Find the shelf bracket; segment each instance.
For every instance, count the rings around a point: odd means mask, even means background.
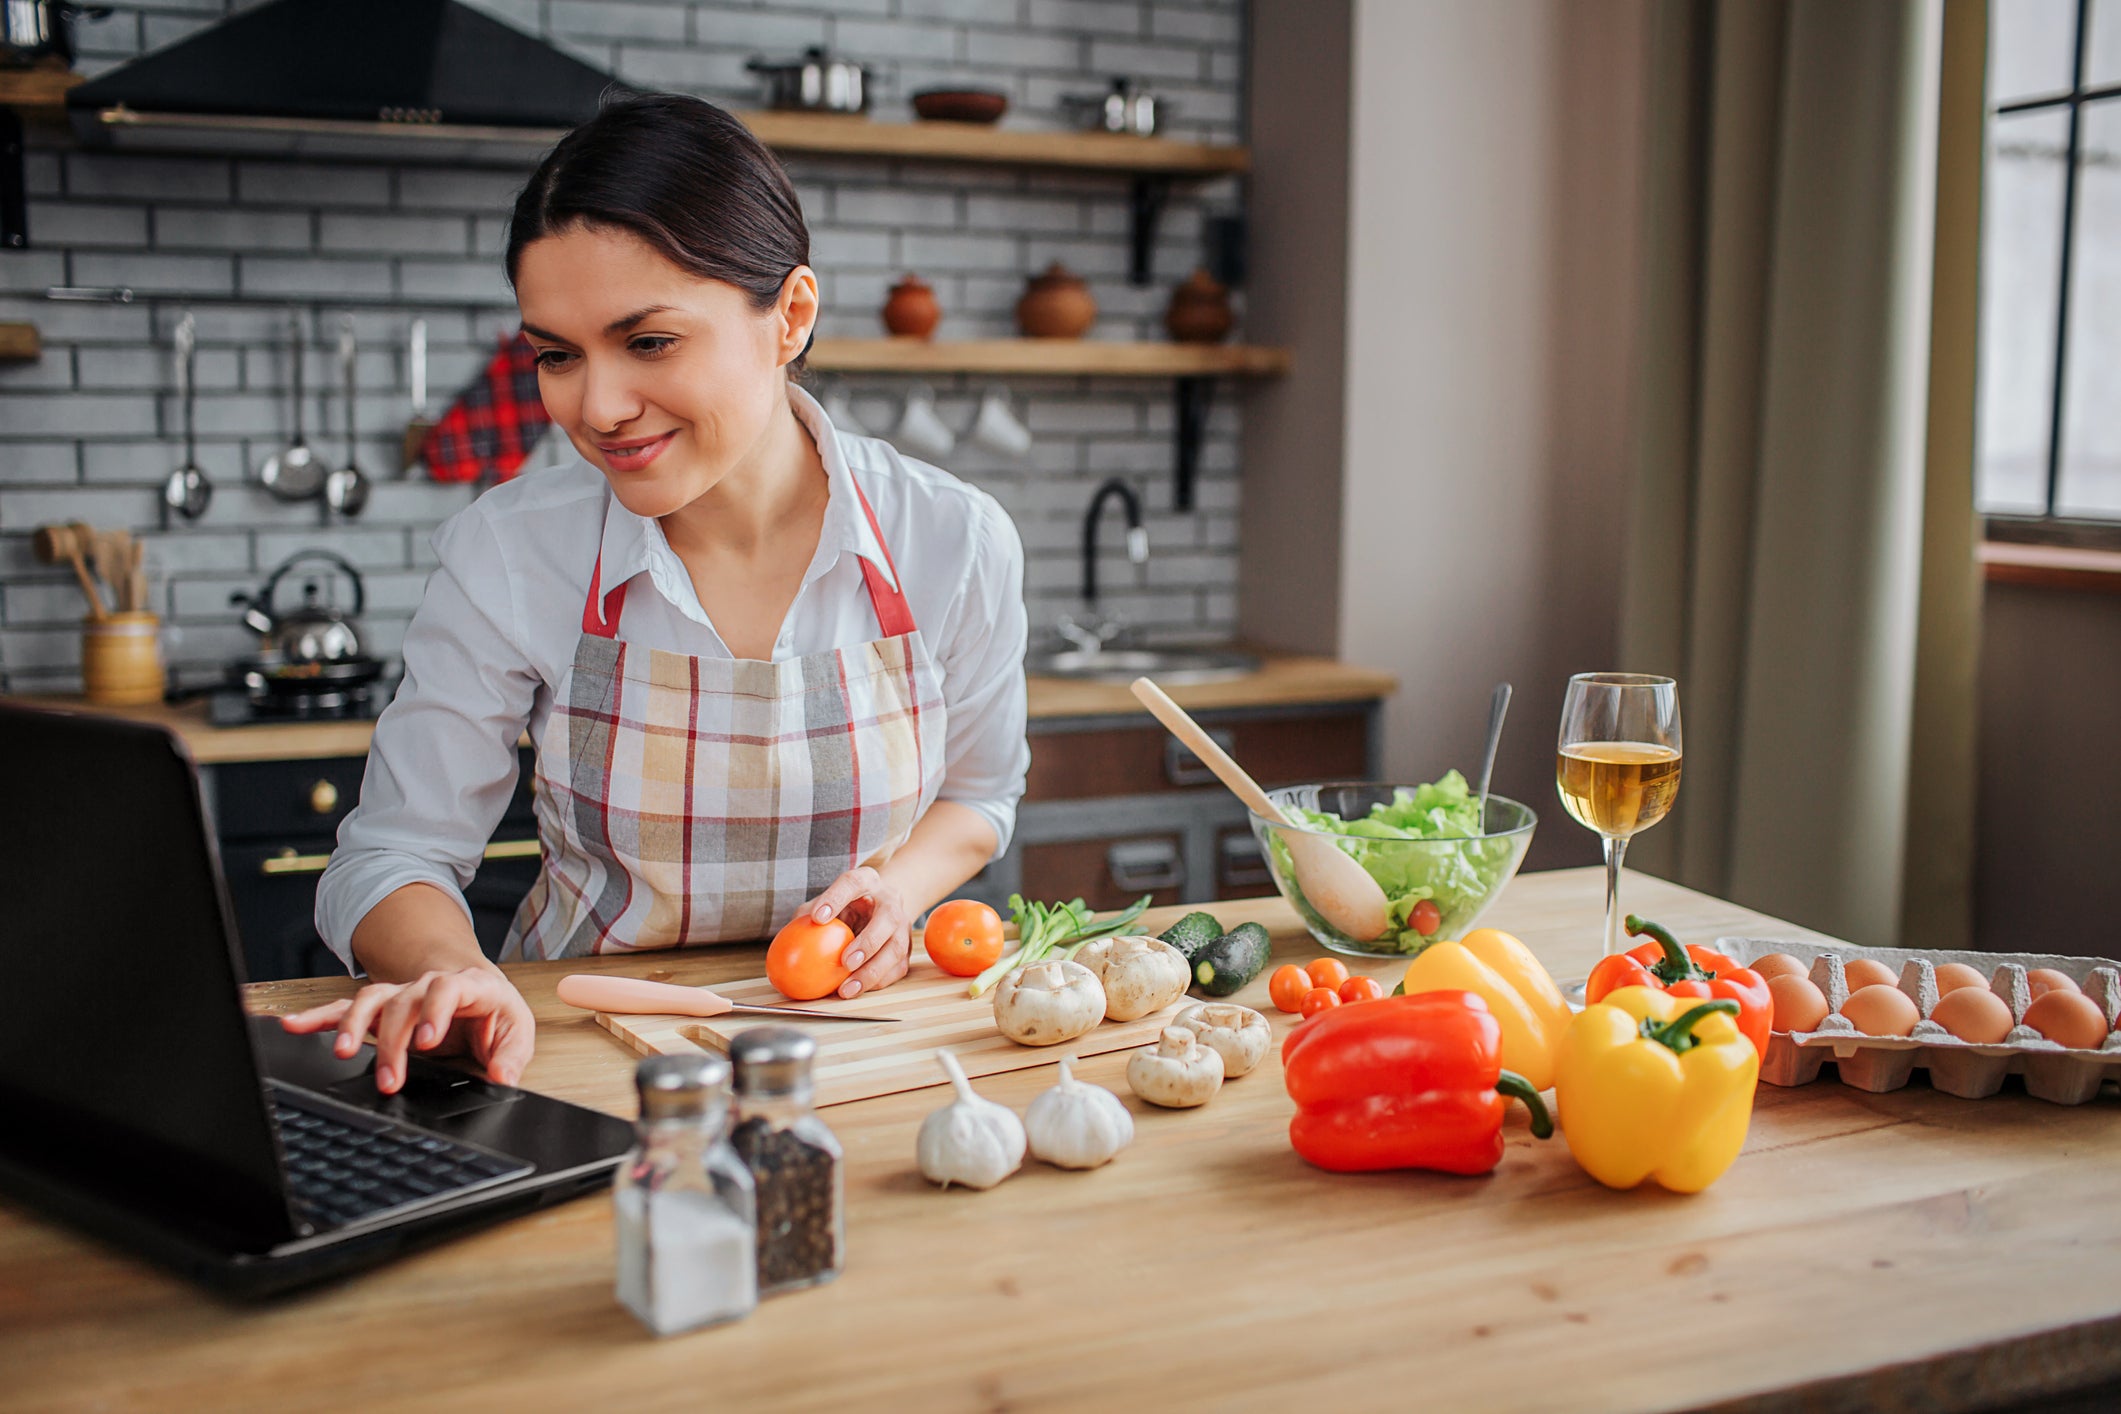
[[[24,134],[19,115],[10,108],[0,108],[0,248],[20,250],[28,247]]]
[[[1195,508],[1195,490],[1200,456],[1214,383],[1212,376],[1187,376],[1176,379],[1175,459],[1173,503],[1175,511],[1190,512]]]
[[[1130,190],[1130,244],[1131,248],[1130,283],[1137,286],[1145,286],[1151,283],[1154,246],[1158,225],[1172,188],[1172,178],[1163,175],[1141,174],[1133,178]]]

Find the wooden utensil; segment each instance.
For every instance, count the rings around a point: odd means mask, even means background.
[[[741,1004],[708,989],[647,980],[586,974],[563,976],[555,990],[561,1002],[587,1010],[640,1015],[671,1015],[709,1018],[733,1013],[791,1017],[822,1021],[896,1023],[901,1018],[783,1006]]]
[[[1380,886],[1357,861],[1337,847],[1331,837],[1314,831],[1279,808],[1244,770],[1184,711],[1151,680],[1143,676],[1130,684],[1133,695],[1257,815],[1292,826],[1280,835],[1306,900],[1328,924],[1351,940],[1370,941],[1382,936],[1390,924],[1389,904]]]
[[[102,620],[110,616],[83,559],[85,548],[78,531],[87,529],[77,523],[44,526],[36,531],[33,541],[34,552],[42,563],[70,562],[90,607],[92,619]]]
[[[148,591],[144,561],[145,543],[134,536],[130,542],[128,574],[129,595],[132,609],[144,611],[147,607]]]
[[[121,547],[120,540],[130,538],[125,531],[107,531],[90,529],[88,533],[89,557],[97,577],[110,603],[121,613],[129,610],[126,570],[129,566],[129,553]]]

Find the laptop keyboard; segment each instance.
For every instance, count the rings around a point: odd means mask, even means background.
[[[423,1205],[530,1173],[534,1165],[462,1144],[378,1117],[359,1119],[306,1103],[299,1091],[273,1084],[269,1094],[285,1160],[284,1166],[294,1215],[316,1229],[337,1228],[399,1209]]]

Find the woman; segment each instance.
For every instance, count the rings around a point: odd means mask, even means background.
[[[836,433],[815,401],[793,383],[819,312],[798,198],[776,160],[736,121],[706,102],[664,94],[612,103],[553,149],[515,204],[506,258],[545,406],[580,458],[493,490],[436,532],[437,567],[404,642],[405,680],[376,730],[362,795],[318,888],[317,925],[334,952],[374,980],[353,998],[286,1018],[290,1031],[335,1030],[341,1056],[374,1031],[378,1089],[401,1088],[407,1051],[469,1052],[497,1083],[514,1083],[532,1052],[534,1025],[524,998],[478,947],[461,894],[515,785],[519,734],[535,741],[541,874],[513,921],[504,961],[759,939],[800,913],[853,926],[843,997],[890,984],[908,970],[911,922],[1006,848],[1026,770],[1022,547],[992,498],[873,439]]]

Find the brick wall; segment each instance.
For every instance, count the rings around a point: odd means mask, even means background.
[[[514,319],[498,260],[508,207],[527,170],[95,153],[43,136],[28,157],[33,250],[0,253],[0,319],[37,322],[46,342],[40,362],[0,365],[0,690],[37,691],[77,687],[80,598],[69,574],[34,563],[29,532],[62,518],[143,532],[170,659],[180,681],[206,680],[253,642],[227,607],[227,597],[301,547],[332,548],[364,569],[375,645],[393,654],[423,589],[432,526],[468,502],[469,490],[394,477],[406,403],[405,338],[414,316],[429,323],[431,396],[444,404]],[[1137,74],[1174,105],[1172,136],[1238,140],[1243,0],[811,0],[755,6],[663,0],[472,0],[628,80],[747,107],[758,92],[743,62],[824,43],[877,69],[876,118],[904,120],[911,91],[954,80],[1007,89],[1013,124],[1063,127],[1060,94],[1098,90],[1112,73]],[[932,164],[792,158],[825,294],[822,334],[871,335],[887,287],[907,269],[933,282],[946,311],[940,338],[1005,335],[1025,276],[1058,259],[1090,279],[1102,312],[1093,338],[1157,338],[1168,288],[1200,259],[1203,215],[1236,207],[1234,181],[1180,188],[1165,212],[1152,287],[1127,284],[1127,186],[1123,177]],[[1159,642],[1226,639],[1235,624],[1238,420],[1227,384],[1211,414],[1196,513],[1171,513],[1172,389],[1159,381],[1017,378],[1006,383],[1037,444],[1022,466],[964,444],[943,463],[997,495],[1023,531],[1034,640],[1078,604],[1080,519],[1097,482],[1115,473],[1133,480],[1151,511],[1152,562],[1142,574],[1123,561],[1117,527],[1107,532],[1101,598]],[[359,462],[380,481],[360,520],[324,528],[314,503],[281,504],[251,482],[257,465],[292,432],[288,307],[305,327],[306,431],[334,463],[345,454],[333,348],[344,315],[359,333]],[[216,486],[212,509],[195,525],[157,532],[158,485],[182,455],[168,357],[171,333],[187,306],[198,320],[199,459]],[[92,73],[196,30],[232,8],[222,0],[133,0],[81,28],[82,69]],[[866,375],[844,380],[858,421],[887,433],[912,379]],[[194,297],[121,306],[47,302],[42,290],[58,284],[121,285]],[[945,419],[962,431],[990,379],[930,379]]]

